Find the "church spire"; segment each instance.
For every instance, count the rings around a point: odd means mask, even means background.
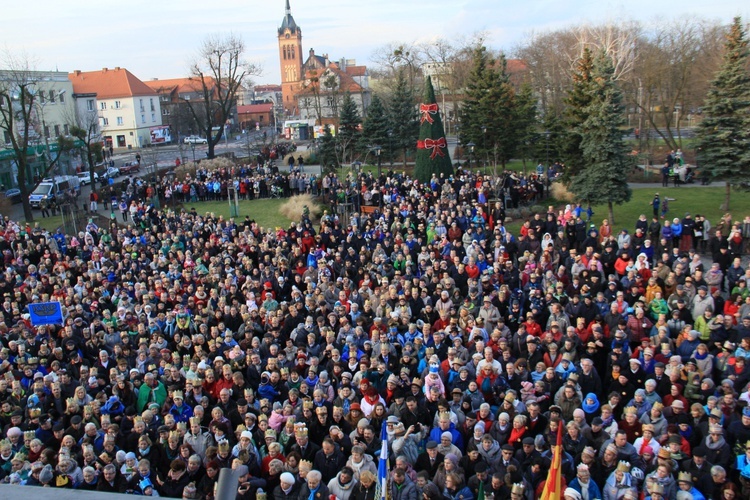
[[[280,35],[288,28],[293,35],[300,28],[297,26],[291,13],[290,3],[289,0],[286,0],[285,16],[284,17],[281,25],[278,31]]]

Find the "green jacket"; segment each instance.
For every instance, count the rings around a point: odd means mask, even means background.
[[[137,403],[137,410],[139,414],[146,409],[149,404],[153,402],[157,403],[161,408],[167,399],[167,391],[164,385],[160,381],[155,388],[149,388],[144,382],[139,389]]]

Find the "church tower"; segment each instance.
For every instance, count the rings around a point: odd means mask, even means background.
[[[304,76],[302,72],[302,33],[292,17],[289,0],[286,0],[286,6],[285,15],[278,31],[279,52],[283,101],[283,108],[290,113],[296,113],[296,102],[295,95],[301,87]]]

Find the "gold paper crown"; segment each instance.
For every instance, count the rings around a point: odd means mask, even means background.
[[[190,417],[189,422],[192,427],[192,425],[196,425],[200,426],[201,425],[201,421],[200,418],[196,417]]]
[[[307,400],[303,401],[303,409],[306,410],[312,410],[313,406],[313,401],[311,400]]]
[[[29,409],[29,418],[31,419],[38,418],[41,414],[41,409],[39,408],[33,408]]]
[[[225,440],[221,440],[218,444],[218,449],[224,451],[229,450],[230,446],[230,445],[229,441]]]
[[[312,462],[307,460],[301,460],[299,463],[299,469],[308,471],[312,470],[313,466]]]
[[[692,483],[692,477],[690,473],[688,472],[679,472],[678,477],[678,482],[687,482]]]
[[[663,404],[659,402],[655,402],[652,406],[652,409],[657,409],[655,410],[662,411],[664,407],[664,405]]]
[[[624,461],[620,461],[617,466],[616,470],[622,472],[626,473],[630,472],[630,470],[631,466],[629,462]]]
[[[664,494],[664,488],[660,483],[656,482],[653,482],[650,491],[653,495],[654,493],[662,495]]]
[[[35,436],[35,431],[25,431],[24,434],[24,440],[31,440],[35,439],[36,435]]]
[[[15,454],[11,460],[12,463],[12,461],[25,462],[27,458],[27,455],[21,452],[19,452]]]
[[[624,414],[627,415],[631,414],[633,415],[637,415],[637,408],[634,406],[629,406],[625,408],[624,409]]]
[[[511,490],[511,494],[522,495],[524,494],[524,488],[523,484],[517,483],[518,484],[513,484]]]
[[[173,394],[173,400],[176,399],[183,399],[184,401],[184,396],[182,391],[174,391]]]

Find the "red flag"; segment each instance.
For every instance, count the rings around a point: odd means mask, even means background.
[[[556,444],[552,449],[553,455],[552,461],[545,484],[540,500],[561,500],[563,485],[561,468],[562,456],[562,438],[563,420],[558,421],[558,430]]]

